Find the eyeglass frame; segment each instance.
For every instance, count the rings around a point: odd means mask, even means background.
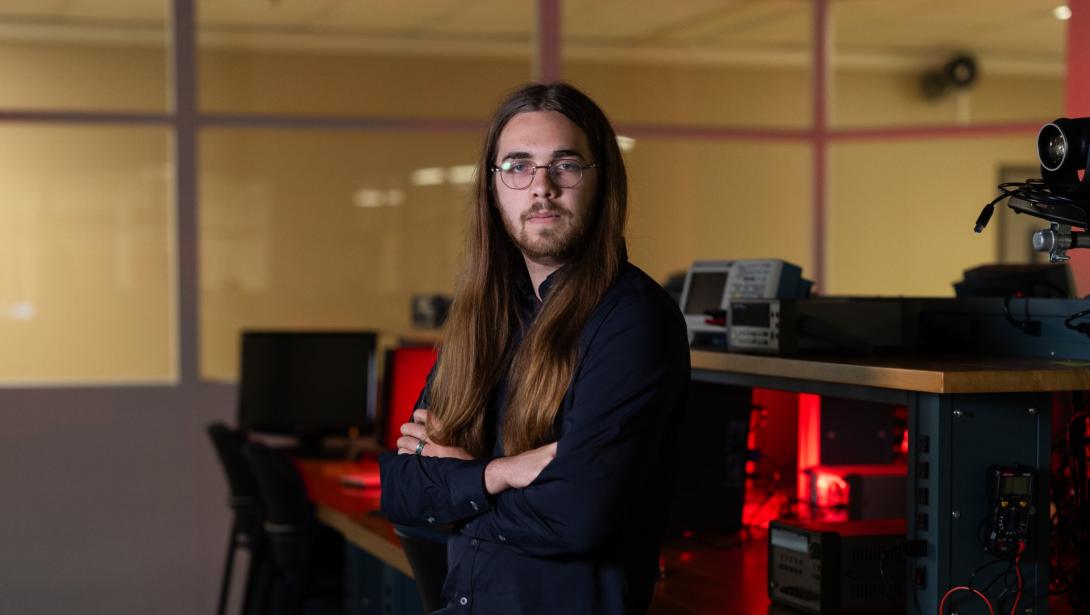
[[[574,188],[580,184],[583,178],[583,171],[589,168],[597,168],[596,161],[586,165],[579,164],[579,161],[571,158],[562,158],[553,161],[547,165],[530,165],[531,168],[530,179],[526,186],[520,188],[516,188],[509,185],[504,181],[502,173],[504,169],[498,166],[494,166],[489,169],[494,174],[498,173],[502,184],[509,189],[514,190],[526,190],[531,187],[536,176],[536,170],[542,168],[547,169],[547,173],[550,182],[559,187],[566,189]],[[580,179],[570,186],[564,186],[558,183],[548,169],[551,169],[554,164],[565,161],[575,163],[580,169]]]

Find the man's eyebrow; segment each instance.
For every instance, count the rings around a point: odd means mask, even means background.
[[[553,151],[552,155],[553,159],[566,158],[583,158],[582,154],[576,150],[570,149],[559,149]],[[517,160],[534,158],[530,153],[521,151],[513,151],[508,153],[500,160],[519,159]]]
[[[561,158],[573,158],[573,157],[582,159],[583,155],[579,152],[575,150],[569,149],[562,149],[558,150],[554,150],[553,155],[554,159]]]

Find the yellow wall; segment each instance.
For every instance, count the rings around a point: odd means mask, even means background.
[[[126,381],[168,380],[175,374],[172,330],[174,265],[168,160],[169,132],[164,128],[133,127],[5,126],[0,126],[0,281],[0,383],[23,383],[47,380]]]
[[[981,208],[997,194],[998,164],[1029,163],[1034,159],[1033,134],[1026,137],[951,139],[924,141],[865,142],[838,144],[831,147],[826,242],[828,264],[825,291],[832,294],[953,295],[952,283],[961,279],[962,270],[998,259],[998,225],[994,223],[980,235],[971,230]],[[995,217],[1014,215],[1004,207],[995,213]]]
[[[407,329],[411,294],[451,291],[470,193],[464,185],[414,186],[413,170],[473,164],[482,134],[381,131],[360,132],[207,128],[200,135],[201,374],[228,379],[235,373],[238,330],[245,327],[362,327]],[[167,134],[157,129],[4,129],[6,189],[0,200],[0,227],[39,255],[61,250],[61,232],[105,240],[129,228],[137,251],[87,250],[77,266],[38,266],[39,284],[82,288],[80,298],[50,298],[33,333],[17,339],[20,348],[58,349],[71,342],[102,349],[102,335],[114,342],[94,370],[83,369],[53,349],[30,362],[7,342],[0,347],[0,377],[135,378],[170,372],[169,233]],[[945,294],[963,269],[995,258],[997,233],[975,236],[968,231],[981,205],[992,197],[1000,164],[1033,164],[1033,135],[1003,137],[836,143],[830,148],[825,291],[834,293]],[[694,259],[779,257],[813,271],[810,203],[812,152],[807,141],[768,143],[660,136],[639,138],[626,157],[631,177],[630,251],[634,261],[658,279],[683,269]],[[528,61],[204,50],[201,55],[200,99],[203,110],[460,119],[483,123],[501,95],[529,76]],[[626,125],[808,127],[810,114],[808,75],[803,69],[629,65],[572,61],[566,74],[600,101],[623,133]],[[962,100],[928,103],[915,94],[915,75],[838,70],[832,107],[834,124],[847,127],[948,122],[960,113],[976,121],[1043,121],[1060,114],[1062,79],[988,78]],[[21,46],[0,48],[0,69],[29,83],[22,95],[0,98],[1,106],[86,106],[123,109],[160,108],[166,91],[157,63],[165,59],[160,51],[62,47],[35,50]],[[104,225],[81,215],[80,204],[122,216],[124,202],[139,203],[145,214],[130,226]],[[119,261],[142,273],[142,295],[128,296],[109,280]],[[78,206],[50,217],[38,193],[45,184]],[[45,313],[80,311],[88,313],[76,328],[46,326]],[[360,208],[361,190],[397,195],[395,204]],[[73,74],[62,58],[69,56],[96,69],[99,79]],[[0,277],[0,300],[13,295],[16,276]],[[18,153],[43,150],[72,153],[42,159]],[[34,176],[37,187],[15,180]]]
[[[530,71],[528,49],[524,60],[490,60],[467,58],[374,55],[365,57],[335,53],[269,52],[263,53],[223,50],[206,50],[199,55],[199,105],[206,111],[273,113],[302,113],[328,115],[368,115],[388,117],[451,117],[484,120],[507,91],[529,79]]]
[[[599,103],[615,123],[665,123],[683,125],[735,125],[769,127],[805,128],[811,124],[810,73],[804,68],[783,68],[772,70],[758,67],[659,65],[645,63],[624,65],[573,61],[565,65],[565,77],[582,88]]]
[[[962,93],[951,93],[936,101],[925,101],[919,93],[919,75],[914,72],[843,71],[836,71],[831,93],[830,125],[836,128],[853,128],[883,126],[950,125],[963,119],[971,123],[1048,121],[1063,114],[1064,81],[1061,77],[1003,76],[991,78],[984,72],[976,84]],[[1030,136],[1026,150],[1030,158],[1035,157],[1033,135]],[[948,143],[946,147],[958,147]]]

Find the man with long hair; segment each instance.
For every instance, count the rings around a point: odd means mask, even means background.
[[[529,84],[510,95],[493,116],[480,162],[464,267],[446,325],[440,356],[410,423],[403,425],[398,454],[381,458],[383,510],[391,521],[405,525],[449,528],[448,575],[443,588],[444,613],[635,613],[647,610],[657,573],[659,544],[665,526],[674,432],[688,390],[689,356],[684,322],[676,304],[660,286],[628,261],[623,233],[628,199],[625,167],[610,123],[592,99],[568,84]]]

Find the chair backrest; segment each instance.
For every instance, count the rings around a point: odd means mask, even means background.
[[[209,424],[207,431],[226,476],[229,490],[229,504],[234,511],[241,530],[247,533],[260,531],[260,524],[262,520],[262,507],[257,480],[242,453],[243,446],[246,442],[246,436],[244,432],[232,429],[221,422]]]
[[[274,557],[281,570],[294,583],[299,583],[309,567],[310,550],[317,528],[314,507],[309,498],[300,473],[287,452],[255,442],[247,442],[241,451],[256,478],[265,512],[264,529],[272,548]]]
[[[243,447],[243,454],[257,481],[260,496],[266,512],[266,522],[278,526],[304,528],[314,524],[314,507],[309,498],[301,475],[291,457],[286,451],[255,442],[247,442]]]

